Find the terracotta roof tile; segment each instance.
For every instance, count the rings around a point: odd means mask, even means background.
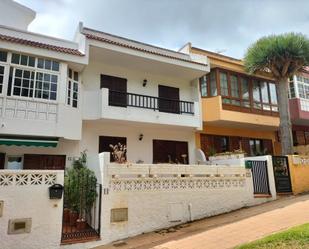
[[[48,44],[34,41],[18,38],[1,34],[0,35],[0,40],[13,43],[21,44],[23,45],[35,47],[49,50],[58,52],[63,53],[80,56],[85,56],[79,50],[75,49],[58,46]]]
[[[204,64],[199,62],[193,61],[189,55],[171,50],[147,44],[129,39],[117,36],[103,32],[94,30],[87,28],[83,28],[82,32],[88,39],[95,40],[111,44],[128,48],[156,55],[158,55],[187,62],[203,65],[206,65]]]

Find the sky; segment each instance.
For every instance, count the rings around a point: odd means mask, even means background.
[[[190,41],[193,46],[220,53],[237,58],[242,58],[250,44],[261,37],[266,35],[290,32],[301,32],[309,37],[309,0],[15,0],[18,2],[36,11],[37,17],[29,27],[31,31],[71,40],[80,21],[87,27],[170,49],[177,50]]]

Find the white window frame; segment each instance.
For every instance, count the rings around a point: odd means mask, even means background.
[[[81,90],[80,83],[80,73],[72,69],[68,68],[67,77],[66,95],[66,105],[71,107],[74,108],[79,109],[80,103],[80,88]],[[75,107],[73,107],[73,99],[74,87],[74,83],[77,84],[78,88],[77,97],[77,106]],[[78,74],[78,81],[74,80],[74,72],[77,72]],[[68,95],[69,87],[69,82],[71,82],[70,95],[71,96],[69,96]],[[69,70],[73,71],[72,72],[72,78],[69,77]],[[70,98],[70,102],[68,105],[68,97],[69,97]]]

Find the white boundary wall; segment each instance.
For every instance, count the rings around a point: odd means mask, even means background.
[[[181,165],[153,165],[125,164],[121,165],[117,164],[109,163],[109,154],[103,153],[100,156],[101,168],[103,175],[103,187],[106,193],[102,197],[102,220],[101,233],[104,244],[113,241],[162,228],[169,227],[182,223],[210,216],[227,212],[247,206],[254,205],[276,199],[275,185],[272,170],[272,161],[270,156],[249,158],[247,160],[267,160],[268,164],[269,184],[272,197],[268,198],[254,198],[253,191],[253,185],[251,171],[246,169],[242,166],[232,165],[234,166],[192,165],[187,166]],[[115,223],[111,223],[110,213],[113,208],[128,208],[128,221]]]
[[[3,210],[3,215],[0,219],[0,227],[1,249],[20,249],[59,248],[60,246],[62,223],[63,197],[61,200],[50,200],[48,187],[55,183],[63,185],[64,173],[60,170],[22,170],[0,170],[0,200],[4,201]],[[14,234],[8,234],[8,224],[10,219],[23,219],[26,218],[31,218],[32,222],[30,233]]]

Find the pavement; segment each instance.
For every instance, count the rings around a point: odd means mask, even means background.
[[[309,222],[309,194],[304,195],[281,197],[275,201],[266,203],[256,206],[242,209],[213,217],[207,218],[180,226],[170,230],[170,232],[164,230],[160,232],[154,232],[140,235],[124,240],[119,243],[114,243],[103,246],[95,247],[95,249],[152,249],[226,249],[233,248],[238,245],[252,241],[282,230]]]

